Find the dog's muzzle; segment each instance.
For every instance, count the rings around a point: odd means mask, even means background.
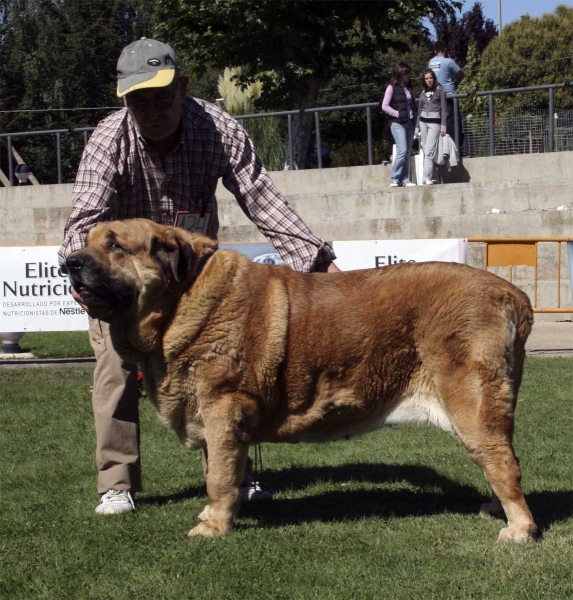
[[[84,252],[75,252],[67,258],[65,266],[69,274],[71,283],[83,302],[88,306],[92,304],[104,304],[114,307],[124,307],[131,304],[133,297],[133,290],[127,286],[112,284],[109,278],[91,254]]]

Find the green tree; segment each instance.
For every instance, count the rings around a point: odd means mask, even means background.
[[[7,0],[3,0],[0,7],[0,105],[3,111],[15,111],[0,113],[0,128],[3,132],[41,130],[92,125],[111,111],[60,110],[105,106],[121,106],[115,93],[116,81],[116,62],[122,48],[134,39],[153,33],[153,0]],[[54,137],[39,136],[32,138],[16,138],[15,142],[24,159],[43,183],[55,182],[57,173]],[[72,180],[84,140],[80,135],[62,135],[65,180]],[[6,169],[7,155],[2,166]]]
[[[462,4],[453,0],[398,0],[391,2],[383,0],[253,0],[246,2],[239,0],[158,0],[161,16],[160,33],[199,70],[203,64],[212,64],[222,69],[231,64],[240,64],[243,68],[241,82],[246,84],[253,80],[262,80],[265,92],[260,105],[273,108],[302,109],[315,107],[321,87],[337,70],[345,67],[345,60],[354,55],[373,58],[374,52],[390,48],[389,35],[417,22],[432,12],[452,12]],[[294,120],[295,159],[300,168],[305,166],[312,144],[313,115],[305,115]]]
[[[479,97],[475,94],[483,89],[483,82],[480,78],[480,74],[481,58],[477,50],[476,42],[471,41],[468,48],[467,59],[466,65],[464,69],[464,78],[458,87],[458,93],[464,93],[469,94],[468,98],[460,99],[460,107],[463,113],[468,114],[487,110],[487,98],[483,96]]]
[[[567,82],[573,81],[573,8],[561,5],[553,12],[538,18],[532,18],[528,15],[510,23],[503,30],[502,35],[492,41],[482,56],[481,65],[477,79],[481,90],[488,90]],[[546,91],[497,96],[495,101],[497,107],[520,109],[547,108],[548,95]],[[568,88],[555,92],[555,106],[562,108],[573,108],[573,96]]]
[[[485,18],[481,2],[475,2],[471,8],[458,18],[455,14],[436,14],[430,20],[435,29],[436,39],[444,43],[447,47],[451,56],[463,69],[468,59],[468,52],[470,43],[474,43],[476,54],[481,55],[489,44],[498,34],[497,29],[492,19]]]
[[[429,57],[426,40],[429,33],[421,28],[413,28],[390,36],[389,43],[397,47],[382,51],[377,51],[369,58],[358,55],[354,55],[345,61],[349,63],[345,69],[341,69],[332,75],[321,90],[317,100],[321,106],[331,106],[363,103],[380,102],[390,79],[393,67],[397,62],[404,61],[410,65],[412,82],[417,95],[421,90],[421,74],[427,67]],[[322,144],[332,151],[332,166],[350,166],[367,164],[368,160],[367,147],[364,141],[366,137],[366,111],[350,110],[321,114],[321,128]],[[393,140],[387,124],[387,116],[378,107],[371,109],[372,125],[372,132],[374,143],[374,162],[378,164],[389,157]],[[401,50],[406,44],[409,50]]]
[[[287,143],[284,128],[279,120],[275,117],[263,117],[246,120],[245,127],[251,138],[259,156],[268,170],[279,170],[283,169],[285,151]],[[262,94],[262,85],[261,81],[256,81],[245,87],[237,84],[236,80],[241,74],[241,67],[225,68],[218,81],[218,92],[220,97],[224,102],[226,111],[232,115],[250,114],[255,113],[255,102]]]

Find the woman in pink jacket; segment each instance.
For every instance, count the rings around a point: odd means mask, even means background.
[[[382,103],[382,110],[390,116],[391,129],[396,145],[396,155],[392,164],[391,181],[391,187],[403,186],[408,187],[417,185],[409,181],[410,151],[414,137],[414,133],[417,114],[417,108],[413,90],[410,81],[410,68],[407,63],[401,62],[395,65],[390,82],[386,90]]]

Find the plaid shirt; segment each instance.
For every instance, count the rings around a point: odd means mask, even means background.
[[[72,194],[73,206],[64,234],[64,241],[58,255],[62,265],[70,253],[84,247],[88,231],[99,222],[131,218],[146,218],[161,224],[172,225],[178,211],[200,210],[205,207],[213,212],[209,235],[216,239],[219,225],[214,193],[218,179],[222,178],[225,186],[236,198],[245,214],[255,224],[291,268],[301,271],[312,271],[317,265],[336,259],[332,249],[311,232],[274,186],[257,155],[245,130],[229,115],[217,107],[201,100],[188,97],[183,100],[182,129],[177,147],[163,158],[155,152],[138,133],[125,108],[100,121],[84,150]]]

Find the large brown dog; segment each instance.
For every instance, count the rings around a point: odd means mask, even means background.
[[[533,313],[527,296],[511,284],[485,271],[450,263],[403,264],[377,269],[330,274],[301,274],[284,267],[256,264],[232,250],[217,250],[215,241],[172,227],[160,226],[146,220],[136,219],[99,224],[89,234],[86,248],[69,256],[67,265],[73,285],[94,316],[108,315],[114,346],[124,358],[141,364],[148,394],[162,421],[174,429],[185,446],[193,449],[208,446],[210,467],[206,484],[211,508],[203,513],[204,520],[189,533],[207,536],[230,532],[238,502],[238,488],[244,473],[249,445],[264,442],[327,441],[362,434],[386,424],[413,421],[435,424],[456,436],[484,473],[494,491],[492,503],[482,506],[482,515],[506,513],[508,526],[500,531],[499,540],[527,541],[539,534],[520,488],[521,473],[512,445],[514,411],[524,363],[524,346],[532,325]]]

